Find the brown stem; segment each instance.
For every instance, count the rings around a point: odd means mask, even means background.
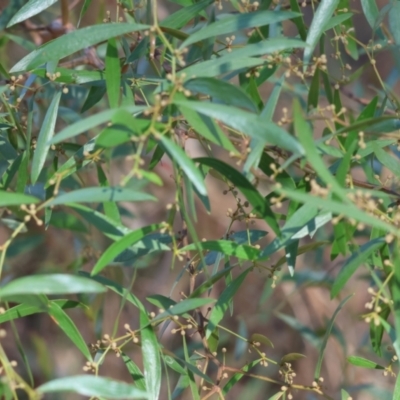
[[[62,24],[65,28],[68,25],[69,21],[69,7],[68,0],[61,0],[61,10]]]

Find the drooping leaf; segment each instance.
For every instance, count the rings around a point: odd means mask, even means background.
[[[38,138],[33,157],[31,169],[31,179],[32,183],[36,182],[43,167],[50,147],[49,141],[53,136],[58,113],[59,102],[60,102],[62,92],[60,90],[53,98],[48,109],[40,130]]]
[[[314,50],[326,25],[331,18],[340,0],[322,0],[319,4],[317,9],[312,20],[310,27],[307,34],[306,44],[308,45],[304,52],[303,61],[305,66],[308,65]]]
[[[92,357],[89,349],[87,345],[80,332],[69,316],[63,310],[56,302],[50,302],[48,310],[49,314],[55,322],[64,332],[71,340],[74,344],[82,353],[86,358],[87,360],[92,361]]]
[[[180,147],[171,140],[165,136],[161,136],[161,142],[165,150],[173,161],[182,169],[193,185],[197,188],[198,192],[202,195],[207,196],[207,190],[205,186],[204,180],[200,172],[194,163]]]
[[[258,259],[259,255],[259,249],[246,245],[239,245],[233,241],[225,240],[216,240],[214,241],[210,241],[200,242],[198,245],[204,250],[210,250],[217,251],[224,254],[224,255],[236,257],[240,259],[250,260],[254,260]],[[189,250],[195,250],[196,248],[195,244],[190,244],[181,249],[182,253]]]
[[[93,268],[91,274],[92,276],[97,274],[103,269],[120,254],[126,249],[136,243],[146,235],[162,227],[158,224],[154,224],[136,230],[130,233],[113,243],[101,256]]]
[[[361,246],[359,250],[355,252],[347,259],[336,278],[331,290],[331,297],[333,298],[337,296],[341,291],[344,286],[355,272],[359,266],[366,262],[371,255],[376,251],[386,244],[385,238],[377,238],[370,241]]]
[[[64,274],[39,274],[41,275],[26,276],[15,279],[4,286],[0,288],[0,298],[4,300],[12,296],[38,294],[46,294],[50,295],[57,294],[90,293],[100,293],[106,290],[104,286],[92,280],[82,277]]]
[[[12,73],[34,69],[50,61],[57,61],[72,54],[101,42],[117,36],[150,28],[149,26],[140,24],[128,23],[117,23],[113,24],[109,24],[100,24],[80,29],[73,31],[45,44],[38,49],[30,53],[19,61],[10,71]]]
[[[90,375],[76,375],[78,376],[73,376],[56,379],[48,382],[40,386],[36,389],[39,393],[46,393],[69,392],[91,397],[93,396],[106,399],[142,399],[144,400],[149,398],[147,393],[139,389],[133,385],[128,384],[108,378]]]
[[[115,109],[109,109],[88,117],[82,120],[76,122],[70,125],[65,128],[60,132],[54,136],[50,142],[50,144],[56,144],[67,139],[74,137],[99,125],[108,122],[113,118],[116,113],[120,113],[123,109],[124,110],[131,113],[139,113],[146,108],[142,106],[128,106],[122,107]]]
[[[59,195],[48,203],[49,206],[54,205],[66,204],[70,203],[103,202],[114,201],[112,202],[127,201],[154,201],[157,199],[149,194],[126,188],[112,187],[94,187],[81,189]]]
[[[57,0],[30,0],[25,4],[23,5],[7,24],[7,28],[8,28],[16,24],[26,20],[48,8],[53,4],[57,2]]]
[[[144,310],[140,310],[141,343],[141,348],[143,360],[144,374],[144,378],[146,386],[148,400],[158,400],[161,384],[161,364],[160,349],[157,337],[152,326],[149,322],[149,319]]]
[[[118,55],[117,42],[114,38],[110,38],[108,41],[105,64],[105,73],[107,93],[109,101],[110,108],[117,108],[119,103],[120,93],[121,72],[120,61]]]
[[[20,193],[16,193],[8,192],[1,190],[0,191],[0,207],[5,207],[10,206],[34,204],[38,203],[41,200],[36,197]]]
[[[348,358],[347,356],[347,361],[351,364],[360,367],[370,369],[384,369],[384,367],[370,360],[357,356],[349,356]]]
[[[227,311],[232,300],[237,291],[241,286],[248,273],[253,269],[248,268],[237,277],[233,280],[230,283],[221,294],[218,299],[209,317],[206,332],[206,338],[209,338],[212,333],[224,316],[226,311]]]
[[[319,380],[321,371],[322,363],[327,343],[333,328],[335,320],[337,315],[350,298],[354,295],[352,294],[351,294],[341,301],[330,320],[327,329],[326,329],[319,353],[318,359],[314,375],[315,382]]]
[[[258,26],[262,26],[287,20],[298,16],[297,13],[281,11],[275,11],[273,12],[268,10],[266,11],[260,11],[252,13],[247,13],[239,14],[224,18],[218,21],[213,23],[189,36],[181,45],[181,48],[187,47],[191,44],[213,37],[239,31],[243,29],[253,28]]]

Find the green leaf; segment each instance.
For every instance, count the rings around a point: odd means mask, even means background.
[[[252,139],[250,145],[250,151],[243,167],[243,171],[250,180],[250,173],[251,168],[256,168],[258,165],[261,170],[262,168],[260,161],[265,158],[265,154],[263,150],[268,140]],[[284,81],[286,75],[282,74],[275,84],[262,111],[260,115],[264,120],[268,122],[272,121],[273,116],[280,96]],[[268,167],[273,161],[272,159],[268,164]]]
[[[128,371],[132,378],[136,386],[141,390],[146,391],[146,386],[144,378],[140,369],[126,354],[122,353],[121,357],[124,362],[126,367],[127,367]]]
[[[201,115],[192,109],[180,106],[179,108],[182,113],[184,117],[193,129],[200,135],[211,142],[220,146],[226,150],[231,152],[237,153],[237,150],[216,122],[211,118],[205,115]]]
[[[146,193],[138,192],[137,190],[115,187],[94,187],[90,188],[85,188],[59,195],[53,200],[48,203],[48,206],[72,203],[77,202],[83,203],[90,202],[105,202],[110,201],[114,202],[125,201],[155,201],[156,198]]]
[[[319,155],[315,144],[312,131],[309,125],[304,118],[299,102],[295,99],[293,108],[294,116],[294,123],[295,131],[304,149],[306,157],[308,163],[310,163],[316,172],[325,182],[325,183],[330,185],[332,190],[339,198],[348,203],[349,201],[344,190],[330,172]]]
[[[212,97],[213,100],[217,100],[229,105],[245,108],[256,113],[258,111],[256,106],[248,95],[239,87],[232,84],[231,83],[213,78],[201,77],[203,78],[197,78],[186,81],[184,85],[186,89],[190,90],[191,92],[202,93],[206,94]]]
[[[96,228],[102,233],[113,240],[118,240],[123,236],[131,232],[131,230],[121,225],[119,225],[113,220],[109,218],[103,214],[97,211],[82,205],[74,203],[69,203],[68,206],[69,208],[73,208],[76,212],[90,224]]]
[[[203,0],[191,5],[185,6],[181,9],[174,13],[168,16],[161,21],[160,22],[161,27],[167,27],[176,29],[180,29],[183,27],[200,12],[213,2],[213,0]]]
[[[326,25],[331,18],[340,0],[322,0],[318,6],[311,23],[307,36],[306,42],[307,46],[304,52],[303,60],[304,64],[304,69],[308,65],[314,50],[323,32]]]
[[[241,57],[238,59],[220,57],[218,58],[209,60],[198,63],[188,67],[182,70],[181,74],[184,73],[188,79],[192,79],[198,77],[213,77],[217,76],[233,71],[237,71],[246,68],[253,68],[260,65],[264,64],[265,60],[260,58],[245,57]]]
[[[308,98],[307,107],[309,110],[315,108],[313,109],[317,108],[318,104],[319,90],[319,83],[320,77],[319,68],[317,68],[312,79],[311,84],[309,91]]]
[[[276,192],[284,195],[289,198],[329,212],[339,215],[341,214],[346,217],[355,219],[355,220],[377,228],[383,229],[396,235],[400,234],[397,228],[390,224],[366,213],[353,204],[344,204],[336,201],[325,199],[305,193],[301,193],[294,190],[284,189],[276,189]]]
[[[150,28],[148,25],[144,25],[131,23],[109,23],[96,25],[73,31],[47,43],[30,53],[18,62],[10,71],[12,73],[34,69],[50,61],[58,61],[76,52],[92,46],[96,44],[114,37]]]
[[[258,259],[260,251],[256,248],[252,247],[248,245],[240,245],[232,241],[228,240],[216,240],[210,241],[201,242],[197,244],[192,243],[179,250],[183,252],[197,249],[197,246],[204,250],[211,250],[220,252],[227,256],[232,256],[236,257],[240,259],[251,260],[253,261]]]
[[[393,172],[395,176],[400,176],[400,167],[399,162],[397,157],[395,158],[391,156],[381,148],[376,145],[378,144],[374,143],[373,146],[374,152],[379,162],[386,167],[392,172]]]
[[[199,30],[191,35],[181,44],[180,49],[184,48],[192,44],[203,40],[209,38],[227,34],[245,29],[277,23],[289,19],[297,17],[297,13],[281,11],[259,11],[251,13],[246,13],[229,16],[211,24],[204,28]]]
[[[161,384],[161,365],[160,348],[157,337],[145,311],[140,310],[141,343],[141,349],[143,361],[144,375],[146,385],[148,400],[158,400]]]
[[[371,28],[374,29],[375,25],[375,21],[377,20],[379,14],[379,10],[377,6],[376,0],[361,0],[361,5],[365,16]]]
[[[28,303],[23,303],[25,304],[20,304],[11,308],[7,309],[3,314],[0,314],[0,323],[1,323],[31,315],[38,313],[47,312],[47,307],[44,305],[32,305]],[[49,303],[54,303],[62,309],[73,308],[81,305],[81,303],[75,301],[69,300],[55,300]]]
[[[41,201],[39,199],[35,197],[20,193],[16,193],[8,192],[1,190],[0,191],[0,207],[5,207],[9,206],[34,204],[35,204]]]
[[[104,95],[107,91],[107,90],[106,86],[92,86],[90,89],[84,104],[83,105],[81,109],[81,114],[85,112],[101,101]]]
[[[207,326],[206,333],[207,340],[224,316],[226,311],[227,311],[232,300],[237,291],[241,286],[248,273],[252,270],[252,268],[248,268],[237,277],[233,280],[230,283],[224,290],[219,297],[216,304],[211,312]]]
[[[101,276],[90,276],[90,274],[84,271],[79,271],[79,274],[101,284],[105,286],[119,295],[141,310],[145,310],[143,305],[136,296],[134,296],[131,292],[120,285],[108,279]]]
[[[96,140],[97,145],[105,148],[118,146],[131,140],[135,136],[141,136],[152,127],[159,132],[165,130],[164,125],[158,123],[152,124],[151,120],[142,119],[133,117],[127,110],[120,110],[114,114],[111,120],[112,125],[106,127]]]
[[[61,97],[62,92],[60,90],[53,98],[44,118],[39,134],[33,157],[31,169],[31,179],[32,183],[36,182],[43,167],[46,160],[47,155],[50,148],[49,142],[53,135],[57,118],[59,104]]]
[[[131,385],[108,378],[89,375],[79,375],[61,378],[50,381],[38,387],[36,390],[41,393],[73,392],[85,396],[93,396],[105,399],[148,399],[148,394],[132,385]]]
[[[226,396],[227,393],[231,390],[233,386],[235,386],[238,381],[244,376],[245,376],[248,371],[259,363],[260,360],[257,360],[250,362],[241,368],[242,372],[238,372],[233,375],[225,385],[222,390],[223,395]]]
[[[370,360],[361,357],[355,356],[350,356],[346,358],[348,359],[347,360],[350,364],[364,368],[371,369],[384,369],[384,367]]]
[[[168,308],[168,309],[151,320],[152,324],[154,322],[160,321],[168,317],[176,315],[181,315],[187,313],[187,312],[197,308],[202,307],[215,301],[214,299],[210,298],[190,298],[182,301]]]
[[[317,383],[319,379],[321,371],[322,363],[326,347],[328,340],[334,325],[335,320],[337,315],[350,298],[354,295],[352,294],[351,294],[341,301],[330,320],[326,331],[325,332],[323,341],[320,348],[319,353],[318,359],[314,375],[314,378]]]
[[[227,274],[234,268],[232,267],[227,267],[213,275],[213,276],[204,282],[199,286],[191,293],[190,298],[196,298],[198,297],[213,286],[216,282],[222,278],[227,276]]]
[[[101,256],[93,268],[91,274],[92,276],[99,273],[103,269],[120,254],[126,249],[136,243],[146,235],[162,227],[158,224],[153,224],[136,230],[130,233],[113,243]]]
[[[197,101],[174,101],[175,105],[185,107],[218,120],[230,127],[246,134],[253,138],[256,138],[290,151],[296,154],[303,154],[303,149],[296,139],[285,130],[272,122],[267,122],[259,116],[230,106]]]
[[[201,195],[207,196],[207,191],[202,174],[198,169],[192,159],[187,156],[184,150],[183,150],[171,140],[165,136],[161,136],[160,141],[171,159],[174,162],[181,168],[192,183],[196,188]]]
[[[274,348],[272,341],[265,336],[260,334],[253,334],[250,339],[250,342],[255,343],[259,342],[258,343],[266,345],[270,347]]]
[[[16,24],[26,20],[31,17],[38,14],[42,11],[48,8],[53,4],[57,2],[57,0],[30,0],[25,4],[23,5],[7,24],[7,28],[8,28]]]
[[[353,16],[353,13],[349,13],[342,13],[331,18],[330,19],[325,26],[323,30],[324,31],[328,31],[326,30],[332,29],[337,26],[341,24],[349,19]]]
[[[119,212],[118,205],[113,201],[109,201],[103,203],[104,212],[106,216],[120,225],[121,223],[121,217]],[[96,165],[97,173],[100,188],[101,187],[109,187],[109,183],[107,178],[101,166],[100,164]]]
[[[285,363],[294,361],[305,358],[306,356],[302,354],[298,353],[289,353],[287,354],[281,358],[280,363],[280,365],[283,365]]]
[[[290,0],[290,4],[291,8],[292,11],[299,14],[299,16],[292,19],[293,22],[296,26],[300,35],[301,39],[305,41],[307,36],[307,28],[304,21],[302,12],[300,8],[299,4],[297,0]]]
[[[393,36],[395,42],[398,47],[400,44],[400,2],[396,0],[392,0],[391,2],[392,8],[389,13],[388,15],[390,31]]]
[[[397,375],[399,376],[397,376],[394,390],[393,395],[393,400],[400,400],[400,374]]]
[[[57,82],[69,84],[80,84],[100,81],[104,80],[104,72],[102,71],[79,70],[73,69],[69,69],[61,67],[57,67],[54,71],[57,75],[54,81]],[[48,72],[46,68],[33,69],[32,73],[40,77],[48,79],[47,76],[47,72]],[[106,87],[102,85],[101,88],[105,88]]]
[[[125,107],[120,107],[116,109],[109,109],[76,122],[66,127],[62,131],[55,135],[52,139],[49,144],[56,144],[67,139],[69,139],[89,130],[99,125],[110,121],[114,117],[116,113],[121,113],[122,110],[132,113],[138,113],[144,110],[146,107],[138,106],[127,106]]]
[[[92,357],[89,349],[81,334],[71,319],[56,302],[51,302],[49,305],[48,312],[49,314],[55,322],[64,332],[71,340],[74,344],[82,353],[86,358],[87,360],[92,361]]]
[[[353,398],[349,395],[349,393],[343,389],[341,389],[341,400],[348,400]]]
[[[214,158],[198,158],[194,160],[202,165],[206,165],[214,169],[224,176],[236,187],[240,190],[254,208],[256,212],[260,214],[267,222],[276,234],[280,232],[279,226],[275,218],[275,216],[266,200],[247,179],[242,174],[232,167],[224,162]]]
[[[86,293],[98,293],[105,292],[106,288],[102,285],[90,279],[66,274],[41,274],[39,275],[27,276],[15,279],[4,286],[0,288],[0,297],[3,301],[7,298],[13,296],[36,294],[63,294]]]
[[[117,108],[119,104],[120,92],[121,72],[120,61],[118,55],[117,42],[114,37],[108,40],[105,63],[105,76],[107,92],[110,108]]]
[[[355,272],[360,265],[366,262],[369,257],[376,251],[386,244],[385,239],[381,237],[382,238],[376,238],[368,242],[361,246],[358,251],[357,251],[348,258],[342,267],[338,275],[335,280],[333,285],[331,289],[331,299],[337,296],[350,278]]]

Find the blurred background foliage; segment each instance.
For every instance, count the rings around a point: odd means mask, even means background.
[[[338,305],[349,293],[356,293],[338,315],[326,347],[322,370],[324,392],[338,400],[342,388],[355,399],[392,399],[394,378],[373,369],[360,368],[347,361],[349,356],[364,357],[386,366],[394,354],[385,347],[391,342],[385,333],[380,357],[373,352],[370,342],[370,328],[361,317],[370,298],[371,275],[362,267],[351,277],[337,300],[331,300],[330,291],[335,277],[350,253],[372,236],[369,227],[351,232],[352,239],[346,254],[331,248],[335,238],[334,228],[327,224],[311,237],[303,237],[297,258],[295,275],[290,275],[283,250],[270,255],[267,265],[282,265],[272,278],[261,268],[249,273],[235,295],[231,311],[222,321],[229,331],[219,330],[219,348],[225,347],[225,364],[238,368],[255,359],[247,344],[228,331],[249,338],[254,334],[266,335],[274,347],[265,346],[268,358],[279,361],[289,353],[303,354],[291,362],[296,375],[295,382],[310,386],[328,324]],[[24,179],[27,183],[26,192],[43,200],[52,196],[48,189],[52,174],[94,136],[89,128],[71,141],[62,141],[51,148],[47,161],[36,180],[20,178],[26,168],[22,142],[18,135],[10,135],[11,108],[23,126],[30,126],[33,146],[37,141],[46,113],[59,90],[55,74],[57,62],[35,70],[35,75],[24,75],[12,81],[8,71],[26,55],[41,45],[75,29],[125,18],[123,10],[130,2],[122,2],[121,7],[111,0],[69,1],[67,15],[58,2],[27,20],[5,28],[26,1],[2,1],[0,20],[0,49],[2,94],[16,82],[17,99],[10,91],[3,99],[0,124],[0,172],[2,189],[20,192]],[[400,60],[397,46],[386,46],[388,37],[396,42],[397,31],[388,32],[387,24],[389,12],[398,13],[383,1],[376,4],[383,27],[373,30],[365,12],[365,4],[341,0],[335,8],[342,13],[351,12],[351,17],[322,36],[329,70],[328,84],[346,110],[343,115],[351,124],[377,95],[378,104],[386,103],[390,116],[397,112]],[[33,218],[7,249],[2,274],[3,282],[38,273],[75,273],[80,270],[91,271],[103,252],[113,241],[99,228],[87,222],[90,209],[69,209],[59,206],[37,215],[46,222],[40,226]],[[86,157],[87,165],[63,180],[61,188],[67,192],[84,187],[113,186],[123,181],[126,189],[151,194],[157,201],[119,202],[117,212],[128,231],[166,220],[177,197],[174,162],[164,155],[150,173],[149,166],[155,158],[153,151],[143,155],[143,172],[149,183],[145,187],[142,179],[130,175],[136,161],[134,155],[135,142],[106,148],[102,161]],[[48,314],[31,315],[2,324],[9,334],[1,341],[9,359],[18,361],[18,373],[36,386],[55,378],[83,373],[84,357]],[[147,302],[148,296],[158,294],[179,300],[181,292],[189,293],[191,275],[183,270],[188,261],[177,259],[170,250],[171,238],[167,233],[146,237],[146,244],[125,250],[102,275],[129,288],[150,311],[158,312],[158,307]],[[104,71],[109,43],[105,41],[58,64],[72,71],[88,71],[88,75],[78,74],[65,83],[55,128],[58,132],[90,115],[109,108],[111,100],[100,71]],[[285,123],[286,116],[292,113],[292,98],[302,99],[302,105],[325,107],[330,103],[325,87],[317,87],[320,95],[313,93],[313,76],[302,80],[288,73],[283,64],[263,69],[250,77],[244,72],[232,75],[231,82],[243,89],[254,104],[262,110],[270,98],[278,97],[271,112],[272,121]],[[111,291],[104,294],[79,294],[77,298],[85,307],[67,310],[86,343],[94,343],[105,334],[115,337],[125,334],[124,324],[139,326],[139,312]],[[229,238],[240,244],[248,242],[249,218],[230,225],[238,197],[217,173],[206,178],[210,213],[197,197],[194,225],[198,239],[219,240],[232,230]],[[169,59],[159,42],[153,60],[149,60],[149,35],[138,44],[123,42],[119,60],[126,84],[130,79],[135,89],[131,91],[125,85],[122,103],[133,101],[139,106],[154,102],[154,88],[170,71]],[[396,190],[397,176],[379,158],[365,157],[365,162],[351,169],[354,180]],[[280,390],[274,383],[244,376],[227,395],[226,399],[268,399]],[[234,2],[218,2],[177,28],[190,32],[192,24],[211,22],[252,4]],[[100,370],[106,376],[128,382],[132,378],[122,357],[106,356]],[[254,219],[250,233],[262,250],[276,237],[262,219]],[[156,1],[158,19],[161,23],[178,10],[193,6],[191,1]],[[160,341],[164,347],[183,359],[182,339],[167,327]],[[0,243],[6,242],[15,228],[14,212],[3,208],[0,224]],[[269,37],[298,36],[298,25],[282,22],[269,25]],[[202,143],[192,136],[188,138],[185,149],[191,158],[208,155]],[[212,143],[209,148],[213,158],[222,160],[238,168],[226,150]],[[305,1],[299,8],[304,15],[305,26],[309,27],[318,3]],[[294,9],[293,3],[260,1],[259,9]],[[194,46],[190,47],[188,59],[208,58],[215,41],[213,37],[202,55]],[[178,240],[187,238],[187,223],[175,217],[173,228]],[[141,349],[131,343],[123,349],[142,369]],[[371,38],[385,49],[376,48],[373,65],[361,43],[367,44]],[[190,352],[203,347],[200,339],[194,334],[186,338]],[[208,297],[217,299],[227,284],[221,279],[212,288]],[[105,202],[95,205],[98,212],[113,215],[115,203]],[[237,31],[234,43],[257,42],[254,31],[249,40],[244,31]],[[135,4],[137,22],[146,23],[146,4]],[[314,139],[324,136],[325,121],[314,119]],[[293,391],[294,398],[312,400],[320,397],[311,391]],[[304,164],[290,170],[299,189],[303,174]],[[223,262],[223,256],[208,253],[207,265]],[[398,154],[395,135],[386,138],[395,158]],[[327,143],[323,151],[335,161],[335,144]],[[270,364],[267,376],[279,380],[278,366]],[[238,140],[238,152],[246,152],[250,138]],[[173,398],[188,399],[193,395],[187,388],[180,394],[178,389]],[[170,389],[163,380],[160,399],[167,399]],[[175,387],[180,374],[170,372],[170,388]],[[260,180],[258,188],[270,192],[271,182]],[[49,399],[79,398],[75,395],[51,394]],[[125,59],[130,57],[135,68],[123,70]],[[274,213],[285,216],[289,211],[286,203]],[[357,40],[340,41],[349,31]],[[256,366],[255,374],[265,374],[265,366]],[[209,376],[216,373],[215,367],[209,366]],[[98,73],[99,85],[91,84]],[[266,158],[266,170],[273,172]],[[189,90],[197,92],[194,82]],[[372,267],[374,260],[368,259],[367,264]],[[386,131],[395,131],[392,124]],[[339,58],[330,57],[338,51]]]

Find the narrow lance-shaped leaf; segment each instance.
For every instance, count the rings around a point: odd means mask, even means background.
[[[370,27],[374,29],[375,23],[377,19],[379,14],[379,10],[377,6],[376,0],[361,0],[361,5],[365,16],[370,26]]]
[[[370,369],[384,369],[384,367],[370,360],[366,359],[362,357],[354,356],[349,356],[348,358],[347,356],[347,361],[351,364],[360,367]]]
[[[102,285],[90,279],[82,277],[64,274],[43,274],[41,275],[27,276],[16,279],[10,282],[1,288],[0,289],[0,297],[3,301],[9,296],[36,294],[62,294],[85,293],[100,293],[106,291],[106,288]]]
[[[143,360],[144,374],[145,382],[148,396],[148,400],[158,400],[161,384],[161,363],[160,350],[157,337],[146,313],[140,309],[141,344],[141,348]]]
[[[20,22],[24,21],[33,16],[38,14],[42,11],[48,8],[53,4],[57,2],[57,0],[30,0],[25,4],[24,4],[8,23],[6,28],[8,28]]]
[[[52,138],[49,144],[55,144],[70,138],[74,137],[95,127],[102,124],[110,121],[115,115],[123,110],[127,111],[131,113],[138,113],[144,110],[145,108],[144,106],[130,106],[122,107],[115,109],[109,109],[83,119],[76,122],[66,127]]]
[[[53,135],[57,118],[59,104],[62,92],[60,90],[53,98],[51,103],[47,111],[43,122],[41,128],[38,138],[33,157],[31,171],[31,178],[32,184],[36,182],[43,167],[50,147],[49,141]]]
[[[396,0],[395,1],[391,1],[392,7],[392,8],[388,15],[389,21],[389,25],[391,33],[397,46],[399,46],[400,44],[400,2]]]
[[[193,4],[193,5],[184,6],[183,8],[163,19],[159,24],[163,27],[167,27],[176,29],[180,29],[183,27],[200,12],[213,2],[213,0],[204,0]]]
[[[331,290],[331,297],[333,298],[337,296],[353,274],[354,274],[359,266],[366,262],[369,257],[376,251],[386,244],[385,239],[383,238],[376,238],[366,243],[360,247],[359,251],[354,252],[348,259],[343,266],[336,278]]]
[[[222,293],[218,299],[210,315],[209,320],[206,331],[206,338],[209,338],[212,333],[222,319],[238,289],[239,289],[247,275],[247,274],[253,269],[249,268],[243,272],[228,285]]]
[[[297,13],[281,11],[268,11],[260,11],[252,13],[247,13],[239,14],[224,18],[218,21],[213,23],[189,36],[181,45],[181,49],[199,41],[209,38],[234,32],[244,29],[252,28],[278,22],[297,17]]]
[[[182,149],[168,138],[165,136],[161,136],[160,140],[165,150],[173,161],[180,167],[187,176],[192,183],[197,189],[200,194],[206,196],[207,194],[207,190],[205,186],[204,180],[202,175],[194,163],[192,159],[190,159]]]
[[[162,227],[158,224],[154,224],[136,230],[130,233],[113,243],[102,255],[97,262],[93,268],[91,275],[97,274],[109,264],[116,257],[120,254],[126,249],[141,239],[146,235]]]
[[[284,195],[289,198],[329,212],[340,215],[341,214],[349,218],[352,218],[359,222],[378,228],[383,229],[396,235],[400,235],[400,231],[394,226],[380,219],[370,215],[353,204],[345,204],[335,201],[311,195],[307,193],[301,193],[294,190],[276,188],[277,192]]]
[[[21,60],[11,69],[10,73],[34,69],[50,61],[58,61],[76,52],[92,46],[101,42],[117,36],[141,30],[148,29],[149,25],[145,25],[130,23],[119,23],[117,24],[112,23],[108,24],[101,24],[88,27],[73,31],[45,44],[38,49],[30,53]]]
[[[20,193],[16,193],[8,192],[0,190],[0,207],[12,206],[25,204],[34,204],[39,202],[40,200],[38,198],[28,195]]]
[[[208,241],[199,243],[200,247],[205,250],[212,250],[220,252],[228,256],[232,256],[236,257],[240,259],[250,260],[254,260],[258,259],[259,255],[259,250],[253,247],[246,245],[240,245],[232,241],[226,240],[216,240],[214,241]],[[190,244],[179,250],[182,252],[189,250],[195,250],[196,248],[195,244]]]
[[[248,180],[238,171],[229,165],[217,159],[211,158],[197,158],[195,161],[213,168],[224,176],[244,194],[249,202],[254,208],[256,212],[260,214],[262,218],[264,218],[277,235],[278,233],[279,235],[280,229],[275,217],[266,200]]]
[[[70,392],[90,397],[96,397],[104,399],[148,399],[147,393],[139,389],[133,385],[128,384],[108,378],[90,375],[78,375],[52,380],[40,386],[36,389],[39,393],[47,393]]]
[[[120,61],[118,55],[117,42],[114,38],[110,38],[108,42],[106,55],[105,66],[105,73],[107,92],[110,108],[114,108],[118,107],[120,94],[121,70],[120,65]]]
[[[327,343],[330,335],[333,328],[336,317],[339,312],[347,302],[353,295],[354,294],[351,294],[341,301],[334,313],[330,321],[327,329],[325,333],[323,341],[321,345],[321,348],[319,352],[319,355],[315,371],[314,376],[315,381],[318,382],[320,375],[322,364],[323,359]]]
[[[344,191],[330,172],[325,165],[317,150],[311,129],[308,123],[304,118],[299,102],[295,99],[293,108],[294,110],[294,121],[295,131],[305,151],[307,157],[307,161],[311,164],[316,172],[325,182],[331,186],[333,192],[341,199],[346,202],[349,202]]]
[[[106,202],[110,201],[114,202],[123,201],[154,201],[157,199],[149,194],[130,189],[117,187],[94,187],[90,188],[86,188],[59,195],[53,200],[48,203],[49,206],[54,205],[73,203],[98,202]]]
[[[175,105],[186,107],[194,110],[200,113],[219,120],[229,127],[244,133],[251,137],[256,138],[290,151],[296,154],[304,154],[303,149],[296,139],[285,130],[272,122],[267,122],[256,114],[251,113],[229,106],[197,101],[175,101]]]
[[[312,20],[307,36],[306,43],[309,46],[305,49],[303,58],[304,64],[304,69],[308,65],[314,50],[318,42],[320,37],[323,32],[326,25],[330,19],[338,4],[340,0],[322,0],[317,9]]]
[[[48,312],[52,318],[56,323],[72,341],[76,347],[80,350],[87,360],[92,361],[92,357],[89,349],[80,332],[75,325],[71,319],[56,302],[50,302]]]

